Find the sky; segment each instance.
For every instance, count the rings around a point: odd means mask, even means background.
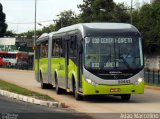
[[[6,22],[8,25],[8,29],[6,30],[10,30],[16,33],[19,33],[26,32],[29,30],[34,30],[35,6],[35,0],[0,0],[0,2],[3,6],[3,11],[6,15]],[[53,24],[55,22],[51,21],[54,19],[58,19],[58,17],[57,15],[61,12],[65,10],[73,10],[77,14],[81,13],[77,7],[78,4],[82,4],[83,2],[83,0],[37,0],[37,23],[41,23],[43,25],[47,27],[49,24]],[[131,0],[113,0],[117,3],[119,3],[123,2],[129,6]],[[133,0],[133,4],[134,6],[138,3],[134,2],[137,1],[141,4],[140,5],[144,3],[144,2],[148,2],[151,0]],[[37,29],[40,29],[44,26],[41,26],[37,25]]]

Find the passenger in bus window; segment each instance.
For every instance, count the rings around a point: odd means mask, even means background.
[[[54,49],[54,56],[59,56],[59,48],[58,44],[55,43],[54,46],[55,44]]]
[[[59,50],[60,52],[60,56],[63,57],[63,50],[60,46]]]
[[[48,45],[49,44],[45,45],[45,57],[49,56],[48,55]]]

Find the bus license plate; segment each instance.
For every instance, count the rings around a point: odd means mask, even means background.
[[[122,90],[119,88],[112,88],[111,87],[110,92],[120,92]]]
[[[130,80],[118,80],[118,84],[130,84]]]

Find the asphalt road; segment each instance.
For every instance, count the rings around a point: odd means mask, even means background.
[[[15,100],[15,99],[8,98],[3,96],[0,96],[0,113],[12,113],[10,112],[15,113],[41,113],[45,112],[44,113],[54,112],[58,111],[57,112],[59,111],[55,109],[57,108],[53,109],[55,108],[48,108],[43,106],[35,105],[28,103],[23,102]]]
[[[18,101],[14,99],[9,98],[1,96],[0,97],[0,119],[7,119],[4,117],[8,117],[8,119],[12,119],[10,118],[12,117],[16,119],[49,119],[54,119],[52,118],[59,119],[79,119],[83,118],[90,119],[92,118],[84,114],[80,113],[75,113],[74,111],[65,109],[53,108],[54,107],[50,108],[46,107],[32,104],[19,101]]]
[[[120,97],[106,96],[91,97],[86,99],[83,101],[76,101],[73,96],[74,95],[69,94],[69,95],[66,94],[62,95],[58,95],[56,94],[54,89],[52,89],[42,90],[39,83],[35,81],[34,76],[34,72],[30,71],[31,72],[23,71],[16,71],[0,70],[0,79],[13,83],[31,90],[45,94],[46,94],[61,102],[63,102],[68,105],[70,109],[73,109],[79,112],[90,113],[135,113],[139,112],[144,113],[152,113],[150,112],[160,113],[160,91],[151,90],[149,89],[145,89],[145,93],[141,95],[132,95],[131,99],[129,102],[125,102],[121,101]]]

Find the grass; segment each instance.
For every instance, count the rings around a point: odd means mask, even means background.
[[[47,95],[45,95],[32,91],[29,90],[18,86],[14,84],[9,83],[5,81],[0,80],[0,89],[3,90],[7,90],[7,91],[19,94],[32,97],[35,98],[36,98],[44,100],[48,100],[52,101],[53,99]]]
[[[160,84],[147,83],[144,84],[150,86],[160,87]]]

